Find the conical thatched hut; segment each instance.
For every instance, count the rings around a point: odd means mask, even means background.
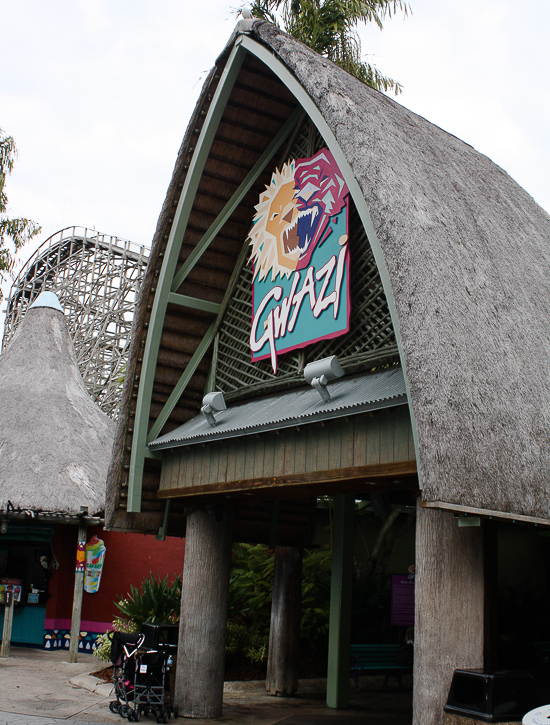
[[[0,578],[20,580],[22,589],[13,620],[12,641],[51,648],[68,647],[71,640],[70,656],[75,656],[77,640],[79,649],[90,651],[97,636],[107,630],[117,612],[113,602],[152,573],[172,577],[181,571],[184,547],[183,540],[171,540],[162,546],[152,538],[104,531],[105,487],[115,424],[92,399],[80,374],[62,308],[55,294],[44,291],[29,309],[0,360]],[[80,629],[74,615],[75,564],[84,542],[97,534],[107,546],[106,566],[98,593],[77,592],[82,598]],[[4,608],[0,605],[0,635]]]
[[[0,405],[2,412],[0,423],[0,512],[12,517],[19,511],[70,517],[79,515],[83,508],[92,516],[104,511],[106,475],[114,433],[114,422],[100,410],[88,393],[78,369],[74,352],[61,307],[54,293],[43,293],[29,310],[16,334],[0,358]]]
[[[329,652],[329,705],[346,706],[349,668],[349,605],[344,584],[354,500],[381,491],[391,501],[417,495],[415,689],[415,723],[440,724],[453,669],[483,667],[493,652],[494,520],[520,521],[529,526],[549,524],[550,466],[550,387],[546,370],[550,343],[550,217],[506,173],[475,149],[362,83],[267,22],[242,21],[208,77],[185,136],[160,217],[134,323],[134,336],[108,487],[108,524],[125,529],[153,530],[163,522],[178,528],[178,515],[187,507],[188,553],[184,578],[187,618],[180,639],[187,670],[180,672],[178,697],[186,716],[214,716],[221,712],[221,682],[218,670],[203,689],[196,687],[201,675],[223,656],[223,622],[230,538],[276,542],[281,550],[302,546],[308,540],[308,506],[321,494],[334,496],[336,508],[333,569],[336,594]],[[316,268],[299,224],[327,178],[322,168],[331,168],[332,193],[339,189],[347,200],[347,233],[332,234],[345,251]],[[314,332],[309,339],[283,340],[298,318],[307,293],[316,320],[329,308],[328,281],[332,270],[341,270],[337,299],[349,273],[349,325]],[[345,374],[322,404],[303,379],[304,365],[337,354]],[[323,211],[331,230],[343,230],[333,194]],[[309,187],[297,170],[318,168]],[[202,399],[207,392],[224,393],[227,407],[211,398]],[[458,526],[456,515],[471,515],[470,526]],[[284,657],[272,674],[284,681]],[[220,603],[206,614],[200,604],[206,600]],[[271,638],[279,652],[285,637]],[[286,608],[287,595],[273,599]]]
[[[78,528],[78,540],[81,551],[86,540],[86,525],[101,523],[104,509],[106,475],[112,442],[114,422],[91,399],[78,369],[74,350],[58,298],[52,292],[44,292],[34,302],[0,361],[0,516],[2,524],[0,544],[3,548],[2,574],[20,582],[21,590],[16,612],[14,639],[27,643],[42,644],[44,640],[50,573],[60,567],[52,544],[56,527],[68,524]],[[75,660],[79,641],[82,598],[82,573],[75,578],[70,657]],[[73,541],[73,562],[78,558]],[[62,551],[59,558],[64,559],[67,552]]]

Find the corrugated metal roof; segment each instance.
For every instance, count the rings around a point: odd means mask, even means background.
[[[211,441],[216,441],[301,425],[353,415],[376,409],[396,406],[407,402],[404,378],[401,367],[394,367],[381,372],[342,378],[329,383],[330,401],[325,404],[317,391],[310,386],[229,407],[226,411],[215,412],[216,428],[211,427],[201,414],[171,432],[158,438],[148,445],[153,450],[185,446]]]

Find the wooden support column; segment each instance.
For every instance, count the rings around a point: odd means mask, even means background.
[[[0,657],[7,658],[10,656],[10,647],[12,631],[14,607],[14,596],[13,592],[8,591],[5,595],[6,598],[4,610],[4,618],[2,636],[2,642],[0,650]]]
[[[353,554],[354,510],[355,499],[351,493],[334,496],[334,511],[331,582],[327,687],[327,706],[334,708],[346,708],[349,704],[349,687],[351,614],[352,594]]]
[[[268,694],[274,696],[291,696],[296,694],[298,689],[300,631],[301,619],[302,567],[302,552],[294,547],[276,546],[274,550],[275,562],[268,659],[267,667],[266,688]]]
[[[485,589],[484,654],[484,669],[489,670],[497,669],[498,651],[498,522],[485,518],[482,522],[484,542],[484,571]]]
[[[86,531],[86,526],[81,522],[78,532],[75,572],[74,589],[69,651],[68,658],[68,663],[76,663],[77,659],[81,622],[81,615],[84,585],[85,559]]]
[[[483,668],[484,636],[484,616],[483,533],[481,527],[459,528],[457,519],[447,512],[423,508],[419,504],[417,512],[416,537],[415,622],[414,664],[413,725],[441,725],[444,721],[444,708],[451,683],[453,671],[458,668]]]
[[[187,517],[185,557],[182,584],[181,613],[175,698],[181,716],[191,718],[216,718],[222,715],[225,652],[232,538],[233,514],[211,506],[208,511],[195,511]]]

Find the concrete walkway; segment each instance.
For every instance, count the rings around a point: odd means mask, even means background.
[[[79,663],[67,664],[67,651],[49,651],[12,647],[9,658],[0,659],[0,725],[84,725],[90,723],[125,723],[123,719],[109,710],[112,687],[89,674],[101,668],[101,663],[91,655],[78,654]],[[275,698],[266,696],[264,682],[226,683],[225,688],[223,717],[215,722],[237,725],[390,725],[410,725],[412,721],[412,696],[410,679],[404,678],[406,689],[402,692],[391,686],[386,692],[381,690],[383,678],[369,677],[360,679],[361,693],[350,690],[351,702],[348,710],[333,710],[326,707],[325,700],[326,681],[322,680],[303,680],[300,686],[300,695],[295,698]],[[189,720],[180,718],[180,722],[187,721],[196,725],[212,725],[212,720],[195,719]],[[143,717],[141,722],[145,724],[157,722],[153,717]]]

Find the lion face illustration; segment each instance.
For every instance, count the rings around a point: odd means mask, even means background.
[[[303,268],[308,265],[315,248],[322,240],[331,217],[337,215],[344,205],[348,189],[332,155],[327,149],[323,149],[312,157],[285,163],[280,172],[277,168],[272,176],[271,183],[260,196],[249,237],[251,248],[251,261],[254,266],[254,279],[264,280],[270,273],[272,282],[280,275],[288,278],[294,270]]]

